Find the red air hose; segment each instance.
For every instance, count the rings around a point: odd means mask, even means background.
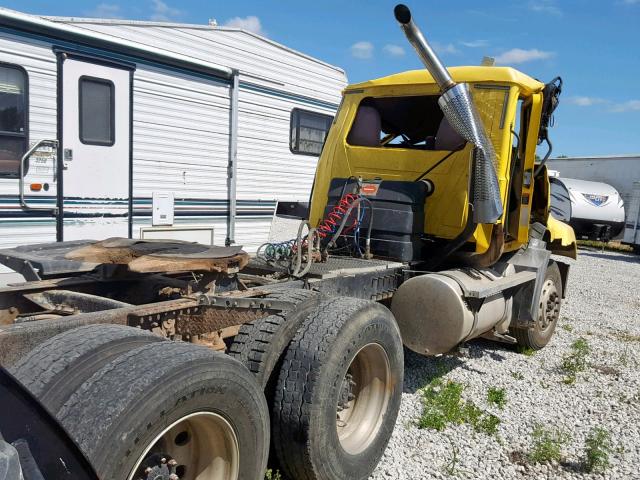
[[[349,193],[343,196],[317,228],[318,234],[322,239],[335,234],[343,220],[344,217],[352,205],[361,196]],[[355,227],[359,219],[355,218],[353,226],[349,227],[351,228]]]

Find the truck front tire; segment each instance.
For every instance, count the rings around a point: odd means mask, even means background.
[[[403,382],[403,350],[399,330],[391,313],[385,306],[369,301],[339,297],[323,301],[305,320],[288,348],[279,376],[272,413],[273,443],[281,466],[289,477],[298,480],[312,480],[365,479],[372,473],[383,454],[393,430],[399,409]]]
[[[547,345],[554,333],[559,319],[559,315],[562,301],[563,293],[562,277],[557,262],[551,261],[548,265],[543,284],[539,300],[539,312],[533,326],[526,328],[521,328],[515,327],[510,329],[511,334],[515,337],[519,346],[523,348],[538,350]]]

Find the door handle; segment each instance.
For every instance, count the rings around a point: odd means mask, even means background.
[[[37,150],[43,146],[47,145],[57,150],[58,145],[58,140],[51,140],[43,139],[36,143],[22,156],[19,167],[19,199],[21,208],[25,210],[34,210],[49,211],[55,214],[57,213],[57,208],[39,207],[33,207],[27,204],[24,195],[24,187],[25,163]]]
[[[73,149],[69,148],[64,148],[63,151],[63,161],[62,166],[63,164],[63,168],[65,171],[68,167],[67,161],[68,162],[73,161]]]

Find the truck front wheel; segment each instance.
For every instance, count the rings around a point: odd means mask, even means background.
[[[393,430],[399,409],[403,382],[403,350],[399,331],[392,313],[382,305],[369,301],[340,297],[323,301],[305,320],[289,346],[280,372],[273,405],[273,442],[280,464],[289,477],[299,480],[365,479],[370,475],[380,460]]]
[[[552,261],[548,265],[539,299],[539,309],[538,316],[532,326],[527,328],[519,328],[515,327],[511,329],[511,333],[516,339],[519,346],[530,349],[539,350],[548,344],[555,331],[559,316],[563,294],[562,288],[562,280],[559,268],[556,262]]]

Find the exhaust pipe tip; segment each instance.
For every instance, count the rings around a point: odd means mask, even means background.
[[[411,14],[410,10],[406,5],[402,4],[397,4],[394,9],[394,14],[396,19],[400,24],[405,25],[411,23]]]

